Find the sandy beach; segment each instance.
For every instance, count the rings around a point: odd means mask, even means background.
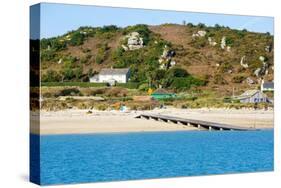
[[[136,119],[136,116],[142,113],[146,113],[159,114],[179,117],[192,119],[209,121],[235,125],[245,127],[268,128],[273,128],[273,111],[253,110],[237,110],[215,109],[177,109],[172,108],[168,109],[158,109],[150,111],[132,111],[128,112],[110,111],[97,111],[93,110],[89,115],[87,112],[89,110],[79,110],[49,111],[41,111],[40,116],[40,134],[72,134],[95,133],[106,133],[110,132],[114,133],[123,132],[137,132],[160,131],[167,131],[198,130],[197,128],[184,126],[179,124],[161,122],[152,120]],[[39,133],[38,126],[31,126],[31,133]],[[33,116],[32,121],[37,121],[39,117]]]

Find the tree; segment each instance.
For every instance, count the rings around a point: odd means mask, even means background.
[[[70,45],[75,46],[83,44],[85,36],[78,31],[75,31],[71,36],[71,38],[69,42]]]
[[[197,27],[198,26],[201,30],[202,29],[206,27],[206,25],[202,23],[198,23]]]
[[[218,30],[222,28],[223,27],[218,24],[215,24],[214,26],[215,30]]]
[[[192,23],[188,23],[187,26],[190,27],[194,27],[194,25]]]

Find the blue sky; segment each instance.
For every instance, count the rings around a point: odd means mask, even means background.
[[[245,16],[203,13],[185,12],[172,11],[150,10],[140,9],[118,8],[92,6],[74,5],[60,4],[44,3],[41,6],[41,38],[46,38],[61,35],[68,31],[76,29],[82,26],[92,26],[94,27],[108,25],[116,25],[120,27],[124,27],[130,25],[140,24],[157,25],[165,23],[173,23],[182,24],[183,20],[194,24],[203,23],[209,26],[212,26],[217,23],[221,25],[228,26],[231,28],[239,29],[243,29],[245,28],[250,31],[261,32],[270,32],[272,35],[274,30],[273,26],[274,19],[271,17]]]

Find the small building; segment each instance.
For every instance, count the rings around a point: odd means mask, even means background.
[[[235,98],[238,100],[242,103],[255,103],[270,102],[267,96],[262,91],[258,90],[248,90],[244,92],[244,93],[237,97]]]
[[[167,90],[160,88],[156,90],[151,94],[152,98],[157,99],[155,100],[167,99],[176,97],[176,94],[174,93],[168,92]]]
[[[128,68],[120,68],[112,69],[114,68],[110,68],[108,69],[101,69],[100,73],[99,74],[94,76],[90,78],[90,82],[99,83],[109,83],[112,85],[116,83],[127,83],[129,79],[130,75],[130,69]]]
[[[261,85],[261,90],[262,92],[269,91],[274,91],[274,82],[264,82],[264,80],[262,80]]]

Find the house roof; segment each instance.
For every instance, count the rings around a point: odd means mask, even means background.
[[[164,89],[160,88],[158,89],[157,89],[152,93],[155,94],[174,94]]]
[[[246,91],[239,96],[237,96],[237,99],[243,99],[251,97],[257,93],[262,91],[256,90],[248,90]],[[262,95],[264,95],[263,92]]]
[[[101,70],[99,74],[100,75],[120,75],[127,74],[129,72],[129,68],[115,68],[117,69],[109,68],[104,68],[106,69],[101,69]]]
[[[274,89],[274,82],[264,82],[262,86],[264,87],[262,88],[270,89]]]

